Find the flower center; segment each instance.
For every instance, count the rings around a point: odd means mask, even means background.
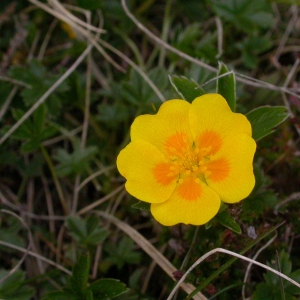
[[[188,153],[185,154],[182,159],[182,165],[186,170],[195,171],[197,170],[199,165],[198,156],[196,154],[188,152]]]
[[[200,149],[191,147],[184,152],[185,153],[180,153],[176,155],[172,156],[171,163],[170,171],[169,176],[177,175],[179,183],[183,182],[184,179],[188,177],[192,177],[197,180],[201,180],[205,183],[205,179],[211,174],[207,169],[207,164],[210,160],[210,153],[211,147]]]
[[[222,146],[222,141],[220,136],[213,131],[206,131],[194,140],[189,139],[184,133],[177,133],[169,138],[164,146],[166,151],[166,161],[161,163],[157,164],[153,170],[154,176],[157,182],[166,186],[175,180],[179,184],[178,187],[177,192],[180,197],[189,201],[192,201],[199,198],[202,192],[201,182],[207,185],[210,182],[216,182],[221,181],[228,177],[230,166],[229,162],[224,157],[217,158],[216,154]]]

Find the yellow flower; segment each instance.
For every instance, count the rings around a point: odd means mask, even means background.
[[[120,153],[117,159],[117,166],[120,172],[127,180],[125,187],[128,192],[140,200],[151,203],[151,212],[154,218],[163,225],[169,226],[181,223],[198,225],[205,224],[216,215],[220,207],[221,201],[228,203],[238,202],[248,196],[254,187],[255,181],[253,170],[253,158],[257,143],[251,138],[252,132],[251,125],[245,116],[231,111],[225,99],[220,94],[207,94],[195,99],[191,104],[183,100],[170,100],[163,103],[156,115],[143,115],[136,118],[131,127],[131,141]]]

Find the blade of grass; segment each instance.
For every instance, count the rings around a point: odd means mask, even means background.
[[[285,293],[284,294],[284,289],[282,277],[279,277],[280,286],[281,298],[282,300],[286,300]],[[277,267],[279,272],[281,272],[281,268],[279,255],[277,250],[276,249],[276,253]]]

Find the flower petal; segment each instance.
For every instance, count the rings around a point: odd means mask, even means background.
[[[220,197],[211,189],[205,184],[201,182],[197,183],[194,178],[189,181],[185,182],[185,186],[178,186],[170,198],[165,202],[157,204],[151,204],[151,212],[153,216],[157,221],[166,226],[172,226],[181,223],[197,225],[201,225],[206,223],[216,215],[220,207]]]
[[[234,135],[241,133],[245,133],[251,136],[252,134],[252,130],[251,125],[247,118],[243,115],[238,113],[233,113],[230,109],[225,99],[221,95],[217,94],[207,94],[197,98],[192,102],[189,114],[189,118],[191,130],[193,135],[194,139],[196,139],[204,133],[215,132],[219,134],[221,138]]]
[[[165,156],[155,147],[147,141],[137,140],[128,144],[119,154],[117,160],[117,166],[119,171],[127,180],[125,187],[128,192],[135,197],[143,201],[153,203],[159,203],[165,201],[170,197],[176,186],[176,182],[177,174],[170,174],[170,165],[165,160]]]
[[[251,137],[246,134],[240,134],[238,135],[224,138],[222,142],[222,146],[215,156],[211,156],[211,162],[207,164],[208,170],[211,173],[206,180],[207,184],[219,195],[222,201],[229,203],[235,203],[247,197],[253,189],[255,182],[253,171],[253,158],[256,147],[256,143]]]
[[[169,100],[162,104],[157,114],[155,115],[142,115],[136,118],[131,127],[131,140],[134,141],[141,139],[149,142],[165,154],[170,154],[169,150],[173,147],[177,150],[177,146],[182,144],[184,140],[192,141],[188,118],[188,114],[191,104],[183,100]]]

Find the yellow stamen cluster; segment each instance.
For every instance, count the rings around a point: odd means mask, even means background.
[[[198,184],[201,181],[205,182],[205,179],[212,173],[208,171],[207,163],[210,161],[210,155],[211,147],[203,148],[202,149],[190,147],[191,148],[182,148],[181,153],[177,153],[175,148],[171,147],[169,149],[173,154],[170,158],[172,165],[170,168],[170,173],[167,175],[170,177],[174,176],[178,176],[178,182],[182,183],[185,178],[189,177],[193,177]]]

